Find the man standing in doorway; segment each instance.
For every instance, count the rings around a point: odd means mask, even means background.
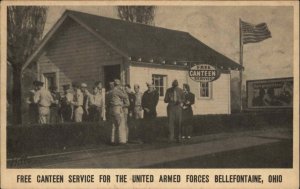
[[[158,105],[159,95],[154,86],[152,83],[147,83],[148,90],[144,92],[143,96],[142,97],[142,107],[144,111],[144,119],[148,119],[147,120],[151,119],[156,118],[157,114],[156,109],[157,103]]]
[[[168,89],[167,89],[164,101],[166,102],[164,103],[168,103],[167,110],[168,119],[169,131],[169,140],[172,142],[175,138],[179,143],[181,139],[181,132],[182,112],[182,108],[184,100],[184,93],[182,89],[178,87],[178,82],[179,81],[175,80],[172,83],[172,87]]]
[[[34,98],[34,103],[36,103],[38,104],[39,122],[41,124],[46,124],[50,122],[50,108],[49,108],[54,101],[52,96],[50,92],[47,90],[43,88],[43,82],[38,81],[37,83],[38,91],[35,93]]]
[[[111,91],[110,95],[109,100],[108,98],[109,103],[112,125],[112,133],[111,140],[112,144],[126,144],[127,140],[127,135],[125,125],[125,121],[123,107],[129,104],[128,96],[123,90],[121,87],[121,83],[120,80],[116,79],[114,81],[115,88]]]

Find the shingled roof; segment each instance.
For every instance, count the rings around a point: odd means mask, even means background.
[[[121,52],[131,60],[136,59],[145,62],[146,60],[150,60],[155,63],[159,63],[163,62],[168,63],[172,63],[177,62],[177,64],[183,63],[186,65],[190,62],[196,63],[199,62],[212,64],[220,68],[229,69],[241,69],[244,67],[206,45],[188,33],[181,31],[173,30],[136,23],[89,14],[76,11],[66,10],[65,14],[78,21],[85,24],[90,29],[98,34]]]

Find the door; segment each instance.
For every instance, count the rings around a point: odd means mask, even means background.
[[[121,73],[121,68],[119,63],[118,65],[114,65],[104,66],[104,85],[107,92],[109,89],[109,82],[113,82],[115,78],[116,79],[120,79]]]

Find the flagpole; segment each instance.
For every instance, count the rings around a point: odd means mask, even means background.
[[[241,23],[241,19],[239,19],[240,40],[240,65],[243,66],[243,39],[242,30]],[[242,87],[243,69],[241,69],[240,72],[240,84],[239,82],[240,86],[240,110],[242,113],[243,109],[243,107],[242,100],[243,102],[242,95]]]

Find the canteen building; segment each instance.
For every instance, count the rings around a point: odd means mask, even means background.
[[[230,89],[231,71],[243,69],[242,66],[203,43],[188,33],[164,28],[135,23],[74,11],[67,10],[47,34],[42,41],[34,53],[28,59],[23,68],[35,66],[38,79],[45,83],[45,88],[55,84],[61,92],[62,86],[74,82],[72,81],[85,82],[91,88],[95,81],[101,81],[107,90],[109,82],[118,77],[123,84],[139,84],[142,92],[146,90],[146,82],[153,82],[160,95],[160,99],[157,108],[158,116],[166,116],[166,105],[163,101],[166,89],[170,87],[173,80],[177,79],[181,88],[184,83],[190,84],[191,92],[195,93],[195,103],[193,106],[194,114],[231,114],[231,100]],[[189,69],[200,63],[209,64],[217,68],[221,73],[219,78],[212,82],[199,82],[192,80],[189,76]],[[208,74],[216,74],[212,72]]]

